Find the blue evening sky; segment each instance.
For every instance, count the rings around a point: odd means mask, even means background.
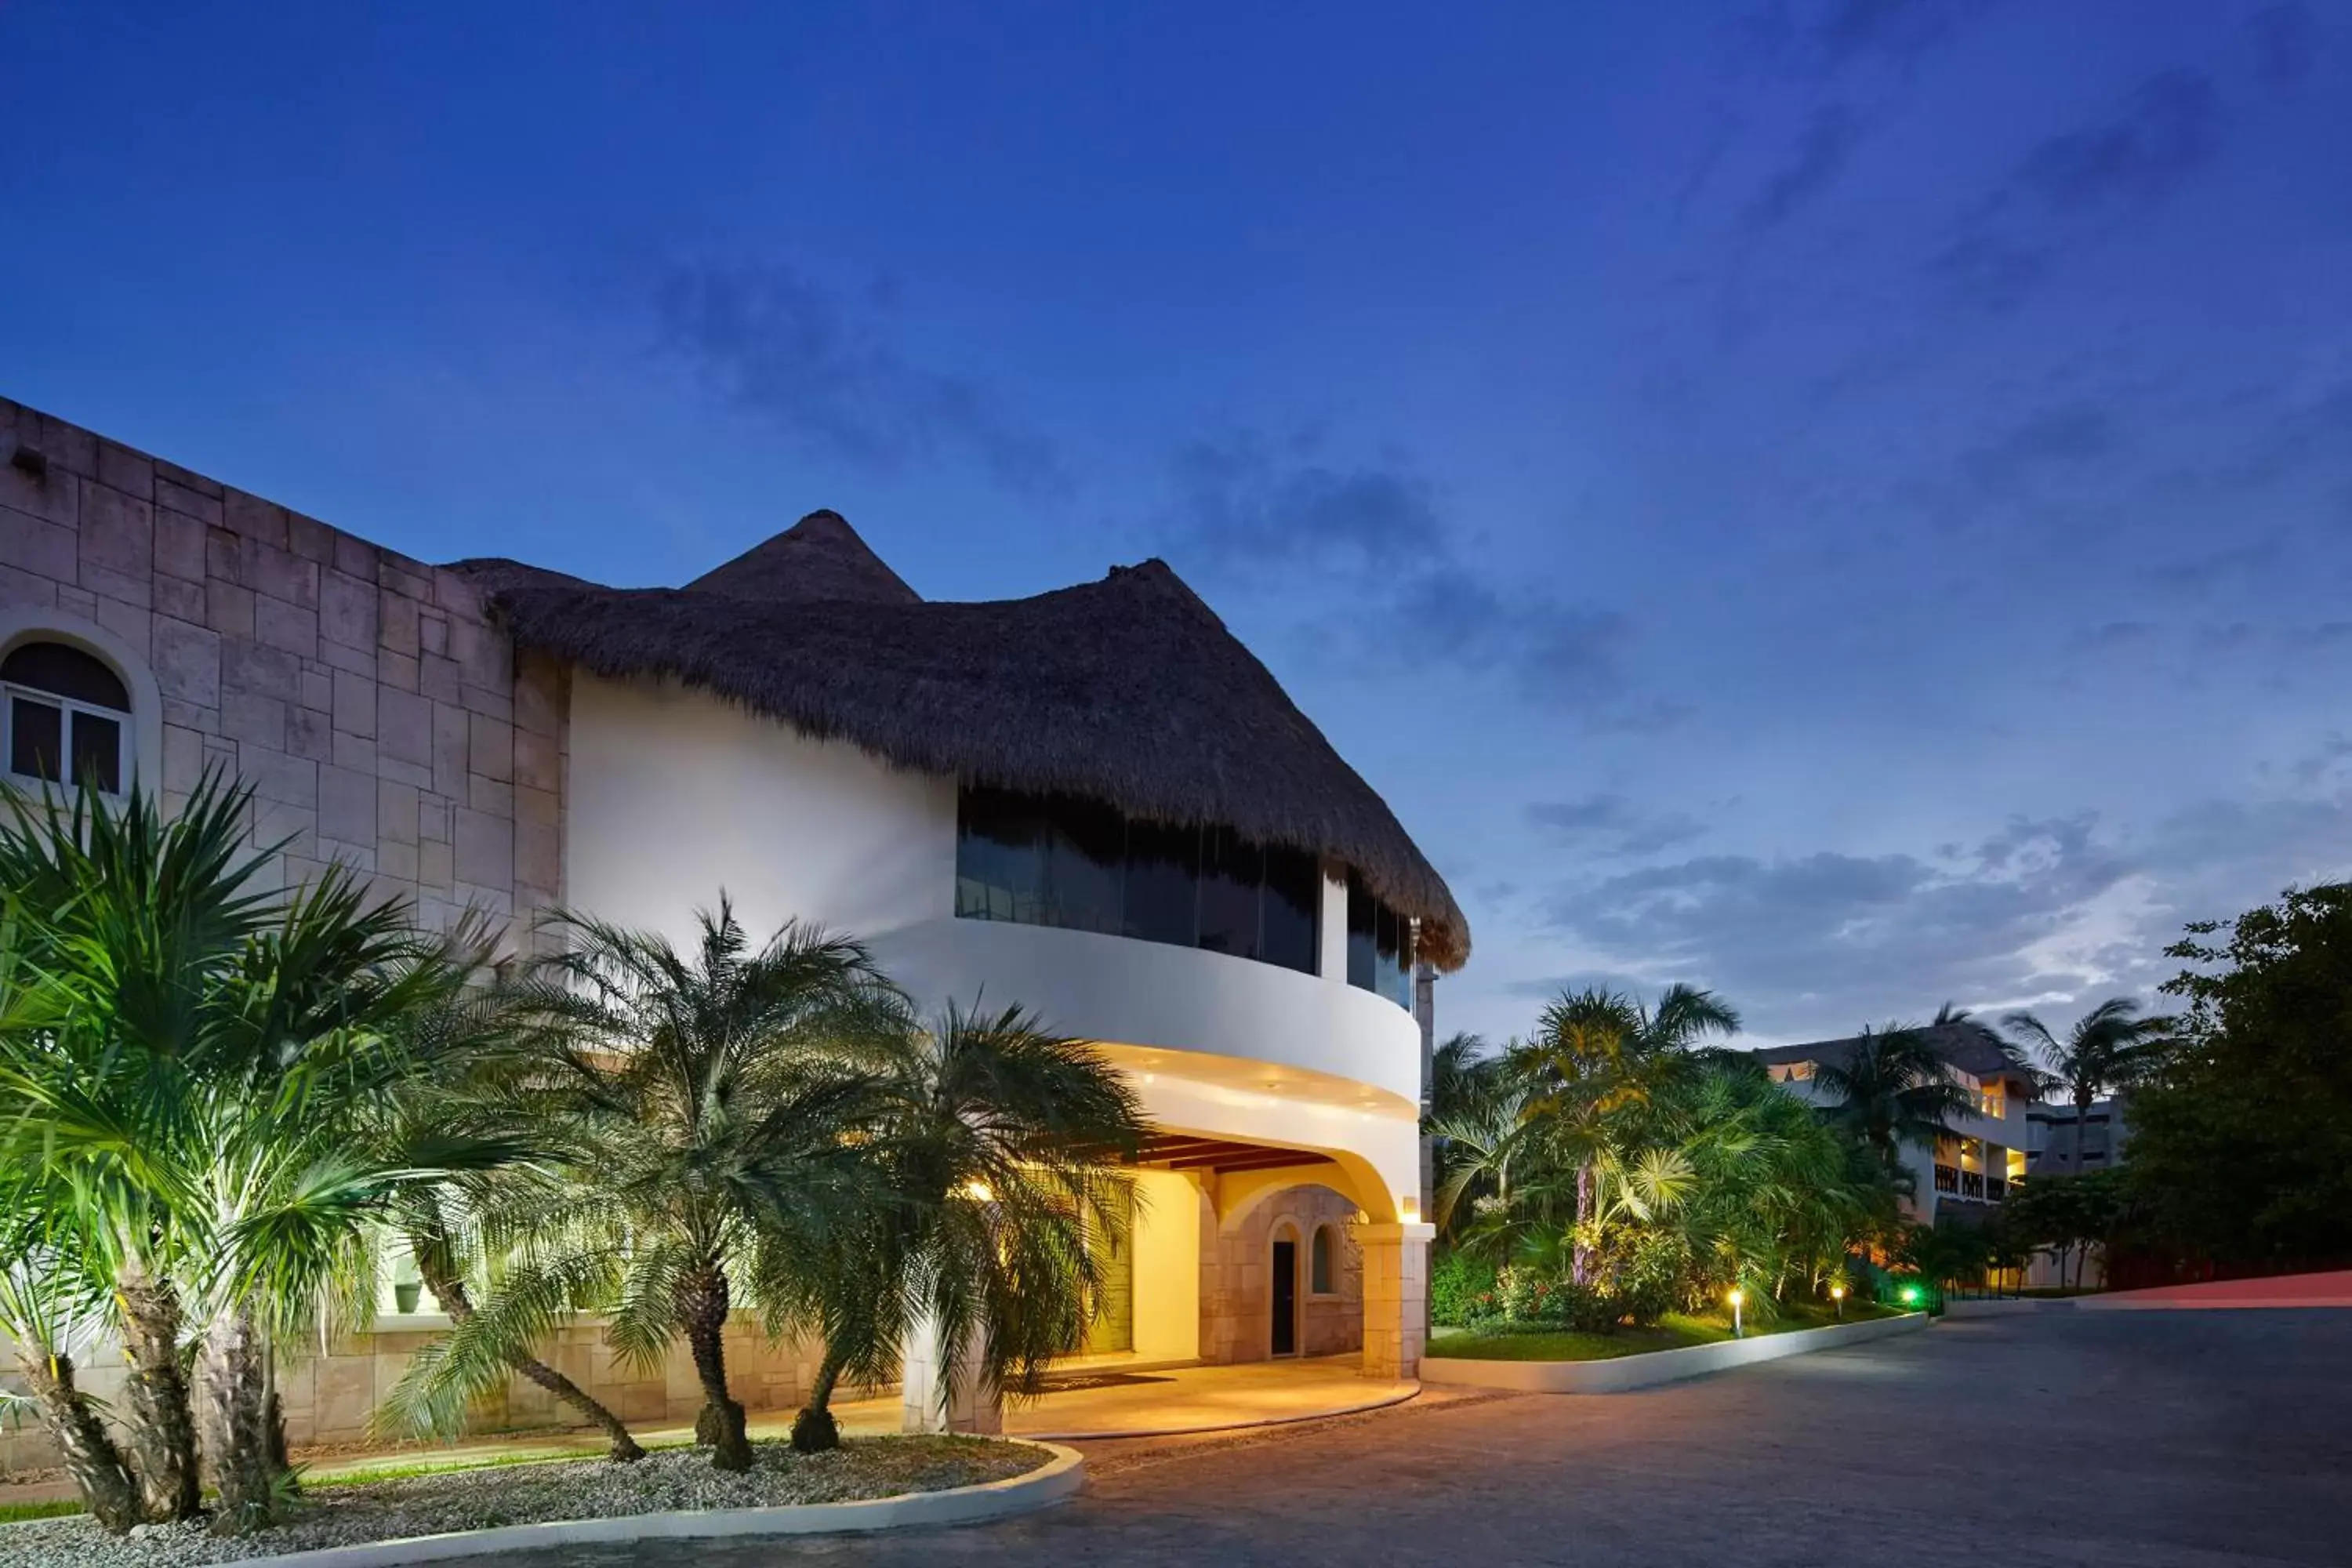
[[[1440,990],[1441,1026],[1509,1035],[1563,982],[1716,985],[1765,1041],[1808,1037],[1957,1003],[2056,1012],[2160,979],[2177,927],[2352,865],[2352,3],[2115,0],[1471,5],[236,6],[0,2],[0,391],[431,560],[500,552],[616,584],[678,583],[821,505],[838,509],[928,597],[1023,595],[1160,553],[1218,608],[1400,813],[1469,910],[1476,956]]]

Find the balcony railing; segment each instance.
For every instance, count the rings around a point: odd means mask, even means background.
[[[2005,1198],[2010,1183],[2000,1176],[1969,1171],[1939,1163],[1934,1166],[1934,1187],[1937,1192],[1967,1200],[2000,1202]]]

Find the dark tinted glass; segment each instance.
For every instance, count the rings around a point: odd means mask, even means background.
[[[957,914],[969,918],[1041,922],[1046,903],[1045,872],[1047,826],[1036,801],[1005,792],[973,787],[961,793],[958,849]]]
[[[1261,904],[1261,959],[1310,974],[1317,971],[1318,920],[1323,883],[1319,865],[1313,856],[1286,849],[1267,848],[1265,858],[1265,880]]]
[[[11,700],[9,770],[21,776],[62,783],[62,710],[55,706],[19,697]]]
[[[92,655],[62,643],[28,643],[11,651],[0,664],[0,680],[52,693],[89,704],[127,712],[131,706],[126,688],[118,675]]]
[[[1046,887],[1049,907],[1045,923],[1117,935],[1122,929],[1121,908],[1124,874],[1124,821],[1115,810],[1076,800],[1055,799],[1046,808],[1049,826]]]
[[[1411,1006],[1410,989],[1411,938],[1410,921],[1384,905],[1377,905],[1375,936],[1375,991],[1403,1006]]]
[[[121,741],[120,721],[83,711],[71,715],[71,737],[73,756],[72,783],[78,787],[89,783],[107,794],[120,793]]]
[[[1259,956],[1259,898],[1264,874],[1262,849],[1227,828],[1208,828],[1202,833],[1202,857],[1200,882],[1200,925],[1198,944],[1204,949],[1251,958]]]
[[[1123,927],[1128,937],[1192,946],[1198,929],[1199,861],[1200,830],[1132,821],[1128,826]]]
[[[1366,990],[1376,990],[1376,931],[1378,908],[1370,894],[1351,876],[1349,882],[1348,907],[1347,979],[1349,984]]]

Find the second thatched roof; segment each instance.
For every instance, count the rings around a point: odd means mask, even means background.
[[[1089,796],[1150,821],[1228,826],[1253,838],[1327,857],[1354,869],[1376,896],[1422,922],[1422,955],[1444,969],[1458,968],[1469,952],[1468,924],[1448,888],[1382,801],[1288,698],[1269,672],[1162,561],[1113,569],[1104,580],[1016,600],[974,603],[922,602],[836,514],[823,510],[681,589],[616,590],[500,559],[462,562],[520,646],[543,651],[605,678],[667,677],[709,691],[821,738],[845,740],[897,766],[1023,791]]]

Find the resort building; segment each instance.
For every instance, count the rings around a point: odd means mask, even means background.
[[[2032,1131],[2029,1115],[2041,1110],[2035,1099],[2039,1089],[1987,1031],[1967,1023],[1931,1025],[1923,1031],[1950,1076],[1969,1095],[1972,1110],[1950,1121],[1932,1147],[1923,1144],[1905,1147],[1903,1159],[1914,1180],[1914,1193],[1906,1205],[1912,1219],[1933,1224],[1940,1214],[1980,1218],[2028,1173]],[[1754,1055],[1775,1080],[1816,1104],[1828,1099],[1815,1081],[1822,1067],[1847,1062],[1860,1041],[1853,1037],[1757,1050]]]
[[[559,903],[684,940],[723,888],[755,932],[795,917],[861,937],[922,1006],[1022,1004],[1059,1031],[1095,1040],[1128,1075],[1160,1131],[1138,1171],[1133,1237],[1090,1351],[1150,1363],[1357,1353],[1368,1376],[1411,1377],[1422,1354],[1427,1244],[1417,1120],[1429,1039],[1413,978],[1459,967],[1470,937],[1454,897],[1388,808],[1202,600],[1158,560],[1030,598],[995,603],[925,602],[835,513],[821,511],[679,588],[615,589],[499,559],[431,566],[37,412],[0,400],[0,758],[20,783],[144,780],[176,797],[217,766],[256,788],[257,840],[288,842],[271,874],[291,882],[341,859],[439,925],[475,907],[504,918],[521,943],[536,913]],[[321,1379],[284,1390],[299,1440],[332,1440],[365,1412]],[[700,1398],[688,1374],[614,1395],[624,1418],[689,1415]],[[787,1347],[757,1363],[751,1404],[795,1405],[813,1359]],[[435,1322],[425,1314],[383,1321],[377,1351],[387,1367]],[[586,1334],[559,1355],[595,1361],[578,1380],[608,1393],[616,1376]]]
[[[2029,1172],[2032,1173],[2070,1174],[2110,1169],[2121,1163],[2130,1133],[2123,1098],[2095,1100],[2084,1111],[2070,1102],[2034,1106],[2029,1112]]]

